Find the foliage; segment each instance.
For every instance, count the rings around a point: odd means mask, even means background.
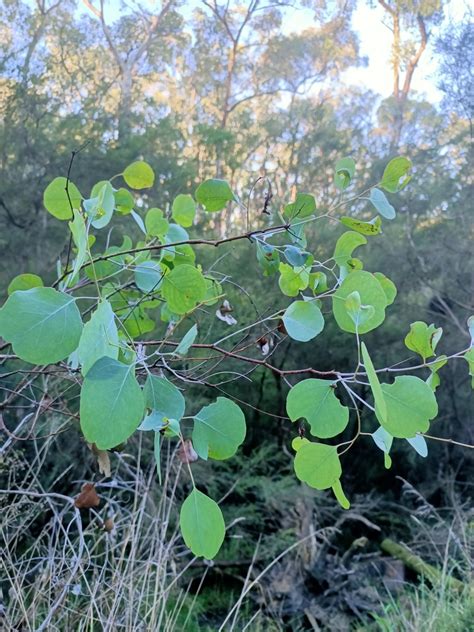
[[[466,349],[427,362],[435,353],[443,329],[413,322],[405,344],[420,354],[424,364],[376,369],[361,336],[381,326],[397,290],[384,274],[365,271],[361,260],[352,257],[355,249],[367,244],[367,238],[358,232],[345,232],[338,240],[332,257],[322,262],[311,251],[304,232],[309,224],[337,218],[338,209],[368,196],[384,219],[393,219],[394,210],[378,187],[393,193],[402,190],[411,178],[411,161],[401,156],[388,162],[380,181],[347,200],[324,204],[328,210],[319,214],[312,194],[296,194],[289,205],[270,219],[269,226],[216,240],[189,237],[182,224],[193,224],[195,200],[178,196],[167,214],[152,206],[142,221],[138,205],[125,214],[125,220],[139,227],[143,235],[135,243],[126,235],[121,246],[101,246],[100,233],[134,196],[123,187],[116,189],[111,180],[95,184],[89,198],[79,198],[79,191],[68,178],[57,178],[45,189],[45,206],[58,220],[68,220],[66,202],[69,206],[69,226],[75,249],[58,268],[58,276],[51,287],[42,287],[34,277],[17,281],[0,312],[0,335],[12,348],[11,360],[36,379],[35,369],[24,368],[24,362],[40,366],[57,377],[60,392],[71,379],[80,387],[80,424],[85,440],[100,452],[119,449],[137,430],[154,432],[155,457],[160,476],[161,453],[168,440],[180,444],[180,457],[190,475],[192,490],[181,507],[181,528],[184,540],[196,556],[215,557],[224,539],[225,525],[220,507],[195,484],[192,464],[199,459],[227,460],[235,454],[246,437],[247,427],[244,413],[231,396],[220,397],[198,410],[193,396],[187,396],[188,385],[219,386],[213,366],[215,358],[227,358],[245,367],[233,372],[240,379],[259,366],[291,379],[308,374],[318,378],[304,379],[291,386],[287,398],[287,411],[291,421],[307,420],[310,434],[318,439],[340,438],[338,443],[330,444],[301,437],[293,440],[295,476],[317,490],[332,489],[343,509],[350,506],[341,486],[342,469],[359,437],[371,436],[384,453],[385,465],[390,466],[389,454],[394,438],[406,439],[424,457],[427,450],[423,436],[439,410],[431,379],[442,364],[462,356]],[[272,314],[254,316],[241,326],[232,316],[225,276],[215,276],[213,260],[207,267],[198,261],[195,248],[249,242],[269,286],[278,271],[282,296],[300,297],[286,307],[275,306]],[[339,329],[353,335],[358,364],[349,372],[346,367],[325,371],[314,368],[278,369],[271,361],[273,350],[288,337],[305,343],[322,334],[330,305]],[[242,204],[225,180],[209,179],[196,188],[196,203],[213,213],[221,211],[230,203]],[[155,177],[150,164],[136,160],[121,173],[127,186],[140,190],[153,185]],[[356,164],[350,158],[336,164],[335,186],[342,190],[352,184]],[[228,334],[214,336],[209,308],[218,302],[217,319],[232,328]],[[415,375],[396,376],[393,382],[382,381],[383,373],[419,371],[429,371],[428,382]],[[373,434],[362,423],[361,414],[366,412],[381,425]],[[340,436],[350,422],[350,408],[353,424],[349,441]],[[367,379],[375,401],[370,405],[365,389]],[[288,261],[269,265],[275,253]],[[240,283],[246,284],[246,271],[242,269]],[[305,423],[301,422],[299,435],[304,435]],[[192,415],[184,415],[187,406]]]

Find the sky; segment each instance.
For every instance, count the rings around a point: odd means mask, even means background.
[[[387,20],[385,11],[374,1],[374,6],[369,6],[366,2],[360,1],[353,15],[352,22],[353,29],[359,37],[361,55],[367,58],[367,66],[349,69],[340,79],[345,83],[363,86],[385,98],[392,94],[393,82],[390,64],[391,42],[391,33],[385,24]],[[428,45],[415,72],[411,89],[434,104],[439,102],[443,96],[437,88],[437,65],[433,49],[434,40],[447,21],[461,21],[469,7],[469,0],[451,0],[444,5],[444,22],[431,33]],[[300,31],[308,27],[313,22],[311,10],[288,10],[283,28],[286,33]],[[106,15],[111,22],[120,15],[120,4],[118,0],[109,0],[106,4]],[[183,11],[188,17],[193,7],[198,4],[198,0],[186,2]],[[142,0],[152,6],[156,7],[156,0]],[[92,1],[98,4],[98,0]]]
[[[390,66],[391,42],[391,31],[386,27],[387,20],[385,11],[377,3],[371,7],[365,2],[360,2],[353,15],[352,25],[359,38],[360,54],[367,58],[367,66],[349,69],[342,80],[348,83],[364,86],[378,94],[383,98],[390,96],[393,88],[393,79]],[[443,96],[436,86],[438,81],[437,72],[437,65],[433,49],[434,40],[445,24],[451,21],[457,22],[461,20],[468,10],[469,0],[451,0],[445,6],[443,23],[434,29],[430,36],[428,45],[415,72],[412,84],[412,90],[416,91],[433,103],[439,102]],[[290,17],[289,30],[298,31],[308,26],[308,18],[311,19],[310,13],[294,11]]]

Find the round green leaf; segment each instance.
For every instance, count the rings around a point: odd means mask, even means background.
[[[144,408],[144,400],[142,391],[135,377],[133,364],[124,364],[112,358],[104,357],[96,362],[88,372],[84,379],[80,399],[80,418],[81,428],[85,438],[90,443],[95,443],[98,449],[105,450],[110,449],[127,440],[137,428],[143,416]]]
[[[133,196],[127,189],[123,188],[119,188],[118,190],[114,191],[115,205],[118,212],[124,215],[129,214],[133,210],[135,202]]]
[[[201,556],[209,560],[214,558],[217,554],[223,542],[225,535],[225,522],[221,511],[216,502],[198,490],[194,489],[184,502],[181,508],[180,515],[180,526],[182,535],[186,545],[192,551],[195,556]]]
[[[218,397],[216,402],[202,408],[194,417],[194,426],[192,436],[193,446],[199,456],[204,459],[211,458],[218,460],[224,460],[234,455],[239,447],[245,439],[246,431],[245,417],[238,405],[225,397]]]
[[[112,218],[115,207],[115,200],[113,188],[109,181],[106,181],[101,187],[98,193],[95,203],[91,206],[89,210],[92,226],[99,229],[107,226]]]
[[[191,195],[181,194],[174,199],[172,206],[172,217],[177,223],[184,227],[188,227],[192,226],[196,211],[196,206],[194,200]]]
[[[137,338],[154,330],[156,326],[155,321],[149,317],[145,311],[140,307],[135,307],[132,313],[123,320],[122,323],[128,334],[133,338]],[[130,313],[129,309],[126,313]]]
[[[158,208],[151,208],[147,213],[145,219],[145,224],[146,230],[148,235],[156,237],[160,237],[164,236],[168,232],[169,226],[168,219],[164,218],[163,211]]]
[[[188,244],[184,244],[174,247],[175,252],[174,254],[174,258],[172,259],[174,267],[179,265],[188,264],[194,266],[196,255],[192,247]]]
[[[155,176],[153,170],[149,164],[143,161],[136,161],[127,166],[123,173],[123,177],[128,186],[134,189],[144,189],[153,186]]]
[[[429,421],[438,414],[438,408],[435,396],[429,385],[419,378],[414,376],[402,376],[396,378],[393,384],[381,384],[387,412],[385,420],[380,413],[380,409],[376,405],[375,409],[376,415],[380,423],[394,438],[412,438],[418,433],[425,433],[429,428]]]
[[[371,306],[375,309],[373,315],[364,322],[359,325],[358,330],[360,334],[366,333],[372,330],[381,324],[385,317],[385,308],[387,304],[387,297],[382,287],[373,274],[365,271],[358,270],[349,274],[344,280],[333,296],[333,312],[337,323],[342,330],[352,333],[356,333],[356,325],[346,309],[345,302],[349,295],[356,291],[359,293],[361,304],[367,306]]]
[[[195,196],[198,203],[205,207],[205,211],[212,212],[219,211],[223,209],[229,201],[235,200],[235,197],[227,181],[219,179],[209,179],[200,184],[195,192]]]
[[[407,185],[411,178],[409,174],[412,164],[410,160],[404,157],[396,157],[389,162],[384,171],[380,186],[386,190],[394,193],[399,191]]]
[[[378,189],[375,188],[371,190],[369,199],[375,208],[381,215],[387,219],[391,220],[395,218],[396,212],[394,208],[388,201],[384,193]]]
[[[335,394],[334,383],[328,380],[314,379],[306,379],[293,386],[288,393],[286,405],[288,415],[293,422],[303,417],[308,421],[311,427],[311,434],[319,438],[329,438],[340,434],[347,426],[349,419],[349,411],[347,407],[342,405]]]
[[[293,218],[303,219],[311,215],[316,212],[316,202],[313,195],[305,193],[297,193],[295,201],[284,207],[283,216],[291,221]]]
[[[346,189],[349,185],[354,175],[355,171],[355,161],[349,157],[345,157],[337,161],[335,169],[335,175],[334,179],[336,187],[342,190]]]
[[[23,291],[31,289],[37,287],[43,287],[43,282],[41,278],[37,275],[28,273],[24,273],[16,276],[10,283],[7,291],[9,296],[16,291]]]
[[[280,274],[279,281],[279,286],[283,294],[290,297],[297,296],[300,291],[306,289],[309,283],[310,273],[311,268],[306,266],[298,267],[293,267],[285,263],[279,263],[279,270]]]
[[[134,272],[135,282],[137,286],[142,292],[147,293],[158,290],[162,282],[164,275],[162,268],[156,261],[148,260],[140,264],[136,267]]]
[[[286,310],[282,319],[289,336],[295,340],[305,342],[310,340],[317,336],[324,329],[324,319],[320,310],[314,302],[304,301],[294,301]]]
[[[44,206],[49,213],[58,219],[63,220],[71,220],[73,217],[72,209],[80,209],[82,197],[77,187],[70,180],[68,185],[69,199],[66,190],[67,178],[63,177],[57,177],[48,185],[44,192],[43,199]]]
[[[206,295],[206,285],[204,277],[201,272],[191,265],[185,264],[176,267],[164,277],[162,284],[162,296],[167,302],[171,311],[177,314],[184,314],[195,308],[198,303],[202,302]]]
[[[81,317],[74,298],[51,288],[37,287],[24,291],[14,292],[8,299],[0,312],[0,337],[12,344],[13,350],[22,360],[35,364],[45,365],[57,362],[66,358],[77,348],[83,327]]]
[[[336,447],[318,443],[308,443],[301,446],[297,451],[294,462],[294,467],[296,475],[299,479],[315,489],[322,490],[333,487],[339,479],[342,473],[341,465]]]
[[[405,338],[405,344],[407,348],[419,354],[425,363],[427,358],[429,358],[435,355],[435,350],[443,332],[443,328],[437,328],[432,324],[428,326],[428,325],[420,320],[410,324],[410,331]]]

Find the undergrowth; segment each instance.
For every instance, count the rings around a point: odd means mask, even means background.
[[[71,433],[62,434],[63,420],[53,418],[34,429],[39,437],[52,433],[48,438],[19,442],[8,436],[0,450],[2,476],[0,527],[2,605],[0,611],[0,629],[22,632],[40,630],[68,632],[155,631],[215,632],[219,630],[260,632],[315,630],[342,632],[352,630],[470,632],[474,613],[470,585],[473,545],[473,517],[467,500],[462,502],[454,484],[445,481],[445,507],[431,505],[422,494],[403,481],[398,502],[375,493],[355,495],[351,511],[342,511],[329,496],[306,489],[288,475],[288,456],[267,446],[241,454],[232,462],[214,464],[211,475],[196,462],[193,476],[221,503],[228,527],[226,543],[214,562],[193,558],[180,537],[177,522],[177,507],[190,486],[187,473],[173,448],[162,456],[162,486],[158,484],[152,450],[143,434],[111,457],[112,469],[110,478],[98,473],[94,456],[81,441],[71,442]],[[381,553],[378,544],[383,534],[399,538],[424,560],[465,583],[467,591],[459,596],[443,586],[415,588],[419,580]],[[79,510],[73,503],[85,482],[94,482],[101,503],[96,507]]]

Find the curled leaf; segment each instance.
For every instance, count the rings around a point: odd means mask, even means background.
[[[228,300],[224,300],[224,301],[220,308],[216,311],[216,315],[218,319],[224,322],[229,325],[233,325],[237,324],[237,321],[232,314],[233,309]]]
[[[193,445],[191,440],[187,439],[182,442],[178,451],[178,457],[181,463],[190,463],[194,462],[198,460],[198,455],[194,449]]]
[[[79,494],[76,498],[74,502],[76,507],[82,509],[86,509],[98,506],[100,503],[100,499],[95,489],[95,485],[92,483],[84,483]]]

